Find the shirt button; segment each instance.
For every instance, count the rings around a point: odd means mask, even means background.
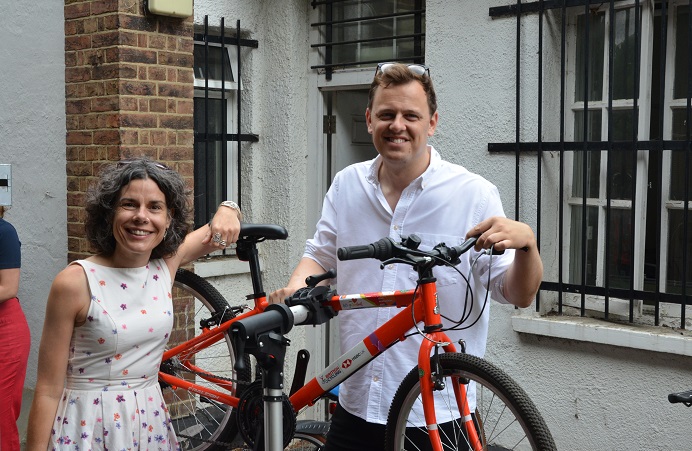
[[[388,270],[389,269],[393,269],[394,268],[394,264],[391,264],[387,265]]]
[[[395,230],[399,230],[399,226],[398,225],[394,225],[393,228]]]
[[[379,380],[379,378],[380,377],[377,376],[373,377],[373,381],[376,382],[380,381]]]

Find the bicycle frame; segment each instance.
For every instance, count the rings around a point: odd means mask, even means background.
[[[438,330],[441,326],[441,318],[437,304],[437,293],[434,279],[420,284],[418,290],[401,290],[386,292],[334,296],[327,304],[336,311],[397,306],[402,309],[398,314],[381,326],[355,346],[330,363],[325,370],[309,381],[289,398],[296,411],[313,403],[396,343],[405,339],[406,332],[411,330],[412,314],[416,324],[424,322],[424,330],[434,329],[426,334],[419,351],[418,366],[420,370],[425,418],[428,425],[437,425],[433,395],[433,380],[430,362],[433,349],[437,343],[444,343],[443,348],[445,352],[456,352],[456,348],[446,334]],[[467,403],[465,386],[457,383],[454,388],[457,400],[469,440],[475,450],[482,449],[480,441]],[[434,450],[441,451],[439,432],[431,428],[430,432]]]
[[[336,295],[324,303],[335,311],[396,306],[402,308],[400,312],[330,364],[320,373],[292,394],[289,399],[296,413],[305,407],[310,406],[343,381],[396,343],[405,339],[413,324],[423,323],[424,338],[418,356],[424,413],[434,451],[442,451],[437,424],[433,398],[435,372],[431,365],[431,356],[437,353],[436,346],[441,346],[445,352],[457,352],[446,333],[441,331],[442,321],[439,310],[435,280],[432,276],[432,268],[423,271],[419,271],[420,283],[416,290],[403,290],[362,294]],[[182,388],[233,407],[238,407],[239,398],[231,395],[233,383],[213,376],[193,363],[194,354],[224,339],[230,328],[237,322],[263,312],[269,305],[266,294],[262,291],[256,247],[251,242],[249,256],[254,293],[254,308],[213,328],[205,327],[199,335],[164,352],[163,361],[177,357],[182,365],[196,372],[198,376],[217,386],[219,390],[208,388],[170,374],[159,372],[159,379],[176,388]],[[465,386],[457,380],[453,388],[468,438],[474,450],[481,450],[482,446],[468,405]]]
[[[418,290],[402,290],[398,291],[334,296],[327,304],[336,311],[397,306],[403,308],[400,312],[355,346],[330,363],[325,369],[293,394],[289,399],[296,412],[313,404],[328,392],[372,360],[400,341],[404,340],[406,332],[412,328],[412,309],[416,323],[423,322],[426,328],[441,324],[441,319],[434,301],[437,297],[435,282],[421,283]],[[191,358],[197,352],[223,339],[225,333],[235,322],[262,312],[269,305],[265,295],[256,299],[253,309],[225,322],[213,329],[204,329],[202,333],[192,339],[164,352],[163,361],[178,356],[184,366],[198,372],[201,377],[225,390],[231,390],[232,384],[225,380],[215,379],[193,364]],[[456,352],[456,348],[444,332],[433,331],[426,333],[419,352],[418,363],[420,369],[425,418],[428,425],[436,424],[430,361],[435,343],[444,343],[444,352]],[[160,371],[159,378],[169,384],[205,396],[233,407],[238,407],[238,398],[227,393],[203,387],[184,379]],[[458,384],[454,388],[470,442],[474,444],[474,449],[482,449],[466,400],[465,386]],[[435,430],[430,430],[431,435],[439,445],[439,433]]]

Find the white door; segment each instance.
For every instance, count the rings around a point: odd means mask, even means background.
[[[368,90],[343,90],[325,92],[323,96],[331,96],[331,112],[327,110],[327,115],[332,114],[335,126],[332,134],[328,135],[324,141],[325,153],[328,162],[324,179],[330,184],[335,174],[351,164],[372,159],[377,156],[377,152],[373,146],[371,136],[368,132],[365,117],[368,95]],[[338,330],[338,317],[325,325],[323,340],[324,346],[322,367],[334,360],[341,355]],[[325,191],[320,197],[324,197]]]

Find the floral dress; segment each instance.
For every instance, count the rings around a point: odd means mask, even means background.
[[[168,268],[163,260],[151,260],[147,266],[139,268],[110,268],[81,259],[73,263],[81,265],[86,273],[91,293],[91,303],[86,322],[75,329],[72,336],[65,388],[55,418],[49,450],[111,451],[130,450],[180,450],[159,385],[157,375],[162,355],[173,325],[171,289],[172,283]]]

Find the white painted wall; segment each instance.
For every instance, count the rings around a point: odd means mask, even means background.
[[[4,2],[0,22],[0,71],[2,82],[0,93],[0,164],[12,164],[12,205],[4,217],[16,227],[22,246],[22,263],[20,285],[18,295],[31,330],[32,342],[25,383],[25,393],[19,425],[22,435],[25,427],[36,379],[37,359],[46,301],[52,279],[67,263],[65,142],[64,51],[64,36],[63,3],[48,1],[36,2]]]
[[[5,2],[0,17],[0,72],[2,76],[2,88],[0,92],[0,163],[12,165],[12,206],[5,216],[17,229],[22,245],[22,264],[19,297],[31,328],[32,344],[25,386],[31,388],[35,384],[38,346],[43,322],[45,301],[53,278],[67,263],[65,144],[64,49],[64,35],[63,4],[59,2]]]

